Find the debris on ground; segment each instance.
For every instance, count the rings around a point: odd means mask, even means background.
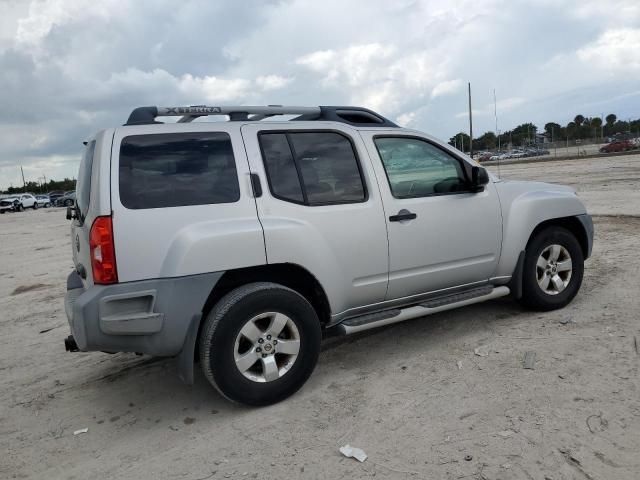
[[[637,355],[640,355],[639,348],[638,340],[636,336],[634,336],[634,345],[635,351]]]
[[[598,415],[594,414],[587,417],[586,422],[588,428],[591,433],[601,432],[605,430],[608,426],[608,420],[604,419],[601,411]]]
[[[534,369],[534,366],[536,357],[536,353],[533,351],[526,351],[524,355],[523,364],[523,368],[526,369]]]
[[[361,448],[352,447],[348,444],[339,448],[340,452],[346,457],[350,458],[354,458],[360,462],[364,462],[367,458],[366,454]]]
[[[46,333],[54,329],[56,327],[52,327],[39,331],[40,334]]]
[[[572,323],[576,323],[575,322],[572,317],[565,317],[558,322],[563,325],[564,325]]]
[[[475,355],[483,357],[488,356],[489,352],[489,347],[485,345],[486,346],[480,346],[474,349],[474,353]]]
[[[83,434],[88,432],[88,428],[83,428],[78,430],[77,430],[73,432],[74,437],[76,435]]]
[[[464,458],[465,461],[471,461],[473,459],[472,455],[466,455]]]
[[[463,365],[462,362],[463,361],[457,361],[457,367],[460,371],[461,370]]]

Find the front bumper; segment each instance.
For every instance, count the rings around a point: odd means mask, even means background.
[[[74,271],[68,276],[65,309],[71,332],[80,351],[137,352],[158,356],[176,356],[182,349],[190,326],[195,317],[199,319],[209,294],[221,276],[222,272],[175,278],[148,280],[108,285],[95,285],[85,288],[78,274]]]
[[[594,237],[594,228],[593,221],[591,215],[587,214],[580,214],[582,215],[577,215],[577,219],[581,222],[586,234],[587,244],[587,253],[585,256],[585,260],[591,256],[592,252]]]

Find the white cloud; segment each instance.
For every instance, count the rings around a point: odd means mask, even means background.
[[[640,2],[636,0],[537,0],[533,7],[525,2],[505,2],[501,0],[403,0],[397,1],[309,0],[218,2],[207,0],[157,0],[152,4],[131,0],[0,0],[0,95],[0,189],[15,181],[16,165],[23,164],[26,172],[74,176],[81,141],[100,128],[122,124],[133,107],[141,105],[218,103],[326,105],[352,104],[371,108],[398,122],[445,138],[466,127],[466,81],[472,82],[475,131],[494,130],[493,89],[497,90],[500,128],[506,130],[524,122],[566,122],[577,114],[596,115],[610,110],[623,118],[637,116],[640,111],[637,80],[640,69]]]
[[[406,127],[410,127],[413,123],[416,117],[416,112],[407,112],[398,116],[396,122],[401,126]]]
[[[580,60],[590,65],[614,72],[640,70],[640,29],[623,28],[621,29],[615,29],[606,31],[595,41],[578,50],[577,55]]]
[[[264,91],[268,91],[281,89],[285,87],[291,83],[295,79],[291,77],[288,78],[276,75],[268,75],[266,76],[258,76],[255,81],[257,86]]]
[[[450,94],[455,93],[460,90],[463,85],[462,80],[458,79],[450,80],[438,83],[433,89],[431,93],[431,97],[434,98],[441,96]]]

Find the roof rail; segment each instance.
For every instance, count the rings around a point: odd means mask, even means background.
[[[362,107],[338,106],[326,106],[308,107],[273,105],[262,106],[202,106],[168,107],[161,107],[151,106],[135,108],[131,113],[125,125],[144,125],[162,123],[155,120],[160,116],[180,116],[178,123],[190,122],[197,118],[202,116],[223,115],[228,116],[231,121],[257,121],[266,118],[279,115],[297,115],[292,121],[335,121],[357,126],[398,127],[394,123],[377,113]]]

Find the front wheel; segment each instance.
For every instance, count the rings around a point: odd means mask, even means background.
[[[575,236],[565,228],[552,226],[538,232],[529,242],[525,254],[523,277],[523,295],[521,301],[524,305],[537,310],[547,311],[564,307],[575,297],[579,290],[582,282],[584,270],[584,255],[581,247]]]
[[[320,322],[314,309],[306,299],[295,291],[278,284],[262,282],[249,284],[233,290],[219,301],[206,318],[199,340],[199,351],[202,370],[209,381],[219,392],[232,401],[255,406],[262,406],[279,402],[296,392],[306,381],[312,372],[319,356],[321,336]]]
[[[32,208],[35,210],[39,207],[38,206],[37,202],[34,203]]]

